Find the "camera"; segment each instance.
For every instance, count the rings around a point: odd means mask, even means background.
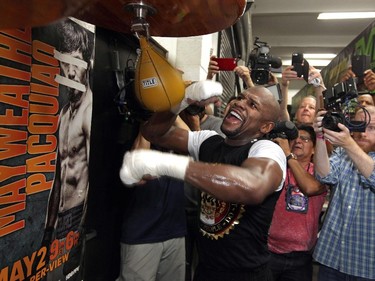
[[[352,77],[347,80],[343,82],[337,83],[332,87],[327,89],[323,94],[324,94],[324,105],[325,109],[330,110],[336,110],[340,108],[345,103],[351,99],[358,97],[358,93],[355,78]]]
[[[185,109],[188,114],[193,116],[196,115],[200,114],[200,113],[204,112],[205,108],[204,106],[200,106],[193,104],[190,105]]]
[[[328,111],[324,116],[322,120],[322,126],[327,129],[334,131],[339,132],[341,131],[338,126],[338,122],[344,125],[352,132],[363,132],[366,130],[367,124],[369,122],[363,121],[358,121],[350,120],[350,117],[345,116],[345,114],[341,112],[334,112]]]
[[[276,123],[274,128],[267,134],[267,138],[270,139],[281,138],[285,139],[292,140],[296,139],[299,135],[299,132],[295,124],[291,121],[280,121]]]
[[[349,108],[349,102],[358,96],[356,81],[354,78],[351,78],[346,81],[335,84],[332,88],[328,89],[323,93],[324,97],[324,106],[328,111],[324,116],[322,120],[322,126],[327,129],[338,132],[341,131],[338,127],[338,122],[344,125],[352,132],[364,132],[369,121],[354,121],[350,120],[351,112],[347,109],[341,109],[344,108]]]
[[[269,75],[270,67],[275,68],[279,68],[282,66],[282,62],[280,58],[269,55],[270,47],[266,42],[259,41],[257,36],[254,42],[255,47],[251,52],[249,56],[248,66],[251,70],[251,78],[255,84],[262,85],[267,84],[269,80]]]

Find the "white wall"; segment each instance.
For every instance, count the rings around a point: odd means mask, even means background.
[[[213,54],[217,54],[217,48],[218,32],[213,34],[210,34],[201,36],[183,37],[176,38],[162,37],[152,37],[168,51],[168,61],[176,68],[184,72],[183,77],[184,80],[192,80],[194,81],[206,79],[211,47],[213,50]]]
[[[186,37],[180,37],[176,38],[172,37],[152,37],[168,51],[168,60],[171,64],[171,65],[184,72],[183,77],[184,80],[190,80],[194,81],[206,79],[210,53],[210,49],[213,48],[213,54],[217,54],[218,37],[218,33],[208,34],[209,35]],[[289,89],[288,104],[292,104],[292,97],[299,91],[297,90]]]

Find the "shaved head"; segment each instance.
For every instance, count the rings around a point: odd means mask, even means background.
[[[264,114],[264,120],[269,121],[277,122],[279,116],[280,110],[280,106],[277,100],[273,94],[270,90],[263,86],[256,86],[249,89],[249,90],[253,91],[259,95],[261,101],[264,106],[262,113]]]

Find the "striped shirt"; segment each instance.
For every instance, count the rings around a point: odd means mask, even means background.
[[[367,179],[359,173],[352,161],[343,149],[339,146],[330,158],[330,174],[322,178],[317,175],[317,179],[324,183],[332,185],[335,190],[323,225],[313,257],[318,262],[324,265],[335,269],[346,274],[369,279],[375,279],[375,170]],[[369,156],[375,160],[375,152],[370,152]]]

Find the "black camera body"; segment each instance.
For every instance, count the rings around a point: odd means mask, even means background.
[[[339,132],[340,130],[337,125],[339,123],[345,124],[346,123],[345,121],[346,119],[344,115],[340,112],[336,112],[328,111],[324,116],[322,120],[322,125],[323,127],[333,131]]]
[[[285,139],[292,140],[296,139],[299,135],[299,132],[295,124],[291,121],[280,121],[276,123],[274,128],[267,134],[267,138],[270,139],[281,138]]]
[[[358,92],[355,78],[352,77],[347,80],[343,82],[337,83],[331,88],[328,88],[324,93],[324,108],[328,110],[336,110],[341,107],[342,104],[351,99],[358,97]]]
[[[366,130],[366,126],[367,126],[366,122],[350,120],[350,118],[345,116],[342,112],[334,112],[328,111],[324,116],[322,120],[322,126],[327,129],[334,131],[339,132],[341,131],[338,126],[338,122],[344,125],[352,132],[363,132]]]
[[[363,132],[366,130],[367,122],[365,121],[354,121],[350,120],[350,112],[343,112],[341,109],[343,104],[347,104],[352,99],[358,97],[358,93],[355,78],[351,78],[346,81],[335,84],[331,89],[327,89],[324,94],[324,106],[328,111],[324,116],[322,120],[322,126],[327,129],[338,132],[341,131],[338,127],[338,122],[344,125],[352,132]]]
[[[185,109],[188,114],[193,116],[196,115],[197,115],[205,111],[205,107],[204,106],[200,106],[195,104],[192,104],[190,105]]]
[[[281,59],[277,57],[273,57],[273,56],[269,54],[270,46],[265,42],[261,42],[257,36],[254,42],[255,47],[251,52],[249,56],[248,66],[251,70],[251,78],[254,83],[259,85],[263,85],[268,83],[269,79],[269,74],[270,68],[280,68],[282,64]]]

